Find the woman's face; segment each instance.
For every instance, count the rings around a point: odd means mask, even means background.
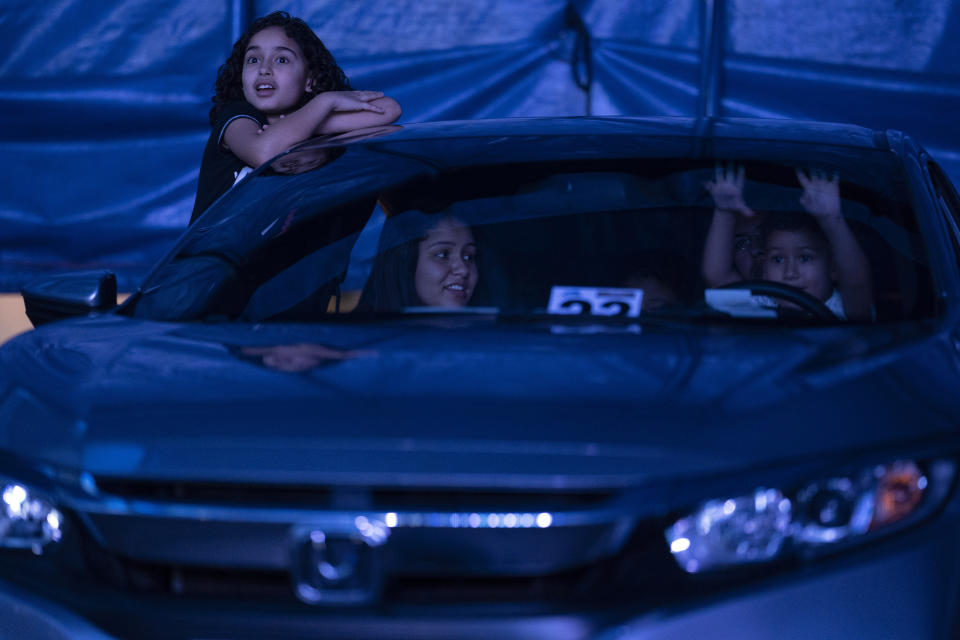
[[[472,232],[468,227],[454,220],[443,220],[427,232],[426,238],[419,243],[417,263],[414,278],[416,292],[423,305],[441,307],[463,307],[471,300],[478,278],[476,259],[476,246]]]

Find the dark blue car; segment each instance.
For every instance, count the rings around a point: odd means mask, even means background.
[[[0,347],[0,636],[14,638],[738,638],[953,638],[958,632],[960,500],[955,489],[960,426],[960,207],[951,183],[924,150],[899,132],[789,121],[586,118],[420,124],[310,141],[252,173],[213,204],[120,307],[111,273],[77,274],[29,285],[23,295],[37,328]]]

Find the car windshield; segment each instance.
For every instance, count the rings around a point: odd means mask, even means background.
[[[445,140],[446,154],[417,146],[417,154],[390,144],[301,151],[254,176],[248,187],[235,189],[217,205],[220,214],[202,218],[166,261],[148,278],[131,309],[136,316],[180,320],[220,317],[250,322],[366,319],[379,314],[476,313],[518,317],[579,316],[613,319],[675,318],[745,322],[808,318],[838,322],[857,303],[865,310],[859,320],[887,322],[929,316],[935,309],[928,266],[900,161],[890,151],[788,145],[717,145],[710,154],[689,154],[689,145],[645,145],[647,154],[632,153],[628,139],[606,153],[548,153],[551,139],[535,141],[504,157],[489,153],[498,140],[475,140],[459,145]],[[720,195],[714,188],[721,181],[733,182],[752,216],[734,212],[720,242],[719,262],[728,276],[711,280],[709,237]],[[809,199],[810,181],[838,193],[843,225],[854,240],[836,238]],[[855,300],[850,287],[851,254],[860,251],[867,266],[867,295]],[[772,220],[793,219],[786,227]]]

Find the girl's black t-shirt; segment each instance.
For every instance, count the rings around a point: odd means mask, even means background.
[[[190,220],[191,224],[217,199],[232,187],[243,168],[247,166],[243,161],[223,146],[222,141],[224,130],[234,119],[244,117],[252,119],[262,126],[268,123],[266,116],[243,99],[224,104],[213,126],[203,154],[195,203]]]

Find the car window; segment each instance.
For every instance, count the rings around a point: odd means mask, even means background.
[[[928,296],[930,275],[902,172],[892,154],[865,154],[847,171],[849,158],[822,152],[810,162],[776,163],[729,149],[742,157],[568,158],[556,161],[492,163],[446,167],[399,157],[406,170],[392,174],[381,157],[380,173],[357,166],[347,186],[331,177],[311,189],[310,172],[299,176],[296,201],[288,193],[275,199],[285,211],[258,213],[264,221],[245,230],[185,241],[182,249],[146,283],[136,315],[182,319],[223,316],[250,322],[348,320],[379,313],[479,312],[528,316],[605,308],[637,315],[696,315],[711,307],[703,266],[705,242],[716,207],[706,184],[716,179],[717,167],[733,163],[744,171],[743,193],[751,208],[771,219],[777,215],[806,216],[798,169],[837,179],[843,218],[868,260],[872,275],[871,318],[884,323],[932,314]],[[748,230],[735,236],[733,253],[751,252],[756,260],[767,260],[762,233]],[[830,279],[819,299],[826,304],[836,290],[833,258],[827,249],[820,277]],[[774,308],[779,316],[798,303],[770,299],[781,294],[774,289],[750,303]],[[255,238],[244,251],[231,252],[233,237]],[[352,154],[347,151],[333,166],[346,166]],[[271,207],[267,198],[256,206]],[[204,269],[191,266],[202,259]]]
[[[591,289],[641,289],[644,293],[643,311],[689,309],[702,304],[706,287],[701,271],[705,239],[713,212],[713,203],[704,186],[714,175],[715,163],[661,162],[631,171],[564,171],[559,166],[548,174],[534,176],[516,167],[494,171],[466,171],[444,175],[441,186],[434,184],[411,185],[403,192],[385,195],[394,209],[384,226],[379,257],[385,282],[377,282],[377,263],[355,307],[360,311],[395,311],[406,308],[492,307],[525,313],[549,311],[551,298],[559,287],[587,291]],[[898,223],[910,214],[905,204],[854,185],[846,185],[842,210],[877,271],[876,307],[889,319],[910,315],[903,296],[896,264],[922,265],[914,232]],[[423,246],[431,230],[451,223],[468,228],[476,249],[476,276],[449,276],[438,270],[434,287],[468,286],[467,295],[429,300],[418,290],[418,263],[413,245]],[[750,165],[745,190],[754,208],[771,218],[776,212],[803,215],[794,166]],[[471,195],[444,202],[439,196],[442,192]],[[763,256],[762,239],[752,248]],[[384,291],[393,291],[384,302]]]

